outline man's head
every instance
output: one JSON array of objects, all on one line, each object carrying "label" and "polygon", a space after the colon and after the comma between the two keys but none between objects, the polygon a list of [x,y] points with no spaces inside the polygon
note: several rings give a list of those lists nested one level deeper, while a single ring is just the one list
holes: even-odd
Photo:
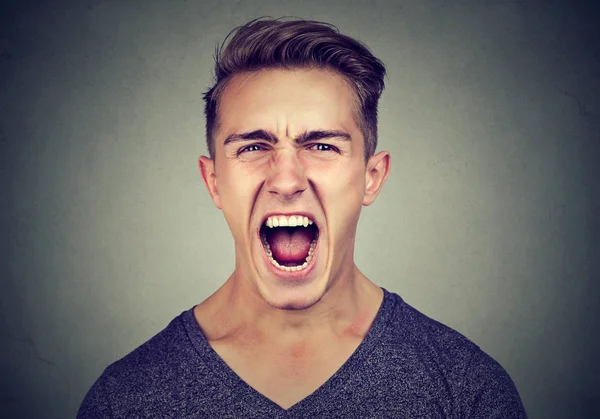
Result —
[{"label": "man's head", "polygon": [[[222,210],[234,237],[236,256],[236,275],[246,289],[273,307],[295,309],[311,308],[336,283],[354,275],[353,251],[356,228],[362,206],[371,204],[377,196],[389,172],[389,155],[386,151],[374,155],[376,136],[376,106],[383,84],[383,66],[359,43],[338,33],[326,25],[313,22],[255,21],[237,31],[217,64],[217,84],[207,94],[207,133],[211,158],[201,157],[199,163],[204,181],[215,205]],[[371,141],[365,141],[364,135],[371,136]]]},{"label": "man's head", "polygon": [[229,81],[238,74],[255,72],[264,69],[318,68],[331,70],[344,77],[355,94],[355,117],[363,135],[365,144],[365,161],[373,155],[377,146],[377,108],[379,99],[384,88],[385,67],[382,62],[372,55],[366,47],[355,39],[339,33],[333,26],[325,23],[304,20],[260,19],[252,21],[230,33],[231,39],[224,49],[225,42],[216,52],[215,84],[205,95],[206,134],[208,151],[211,158],[215,157],[214,131],[218,130],[220,99]]}]

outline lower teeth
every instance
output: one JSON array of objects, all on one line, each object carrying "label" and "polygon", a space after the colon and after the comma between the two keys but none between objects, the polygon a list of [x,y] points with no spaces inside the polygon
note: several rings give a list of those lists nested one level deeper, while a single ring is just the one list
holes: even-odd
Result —
[{"label": "lower teeth", "polygon": [[290,272],[292,272],[304,269],[312,259],[314,251],[317,241],[316,239],[312,241],[309,250],[308,255],[305,260],[305,261],[302,265],[294,266],[283,266],[278,263],[272,256],[272,252],[266,238],[263,238],[262,241],[266,251],[266,253],[271,263],[278,268]]}]

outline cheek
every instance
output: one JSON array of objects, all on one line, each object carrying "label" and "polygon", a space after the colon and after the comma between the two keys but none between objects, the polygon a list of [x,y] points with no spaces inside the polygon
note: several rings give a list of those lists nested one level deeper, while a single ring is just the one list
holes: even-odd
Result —
[{"label": "cheek", "polygon": [[254,176],[247,171],[237,170],[236,171],[230,170],[228,171],[224,171],[219,181],[219,191],[222,201],[232,208],[236,209],[245,205],[252,195],[255,189],[255,185]]},{"label": "cheek", "polygon": [[228,173],[224,173],[219,183],[219,194],[221,201],[222,210],[228,224],[234,236],[239,234],[247,228],[248,222],[256,188],[252,181],[251,177],[244,175],[233,175]]},{"label": "cheek", "polygon": [[354,167],[349,165],[334,176],[338,179],[338,193],[345,197],[346,204],[361,206],[365,188],[365,183],[364,170],[360,167]]},{"label": "cheek", "polygon": [[365,185],[364,170],[360,167],[355,168],[348,164],[344,164],[340,167],[322,174],[319,184],[322,186],[322,197],[327,210],[330,215],[335,214],[337,219],[341,225],[345,228],[356,221],[360,213],[364,194]]}]

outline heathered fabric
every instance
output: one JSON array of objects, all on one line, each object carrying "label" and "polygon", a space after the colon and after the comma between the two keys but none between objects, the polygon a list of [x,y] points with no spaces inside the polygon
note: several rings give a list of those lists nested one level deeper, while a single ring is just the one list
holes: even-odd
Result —
[{"label": "heathered fabric", "polygon": [[517,391],[510,377],[502,367],[476,345],[454,330],[422,314],[404,302],[400,296],[384,289],[384,299],[369,332],[350,358],[329,380],[313,393],[287,410],[282,408],[252,388],[231,370],[208,343],[194,317],[192,308],[176,318],[161,332],[122,359],[109,366],[89,391],[80,407],[78,418],[466,418],[527,418]]}]

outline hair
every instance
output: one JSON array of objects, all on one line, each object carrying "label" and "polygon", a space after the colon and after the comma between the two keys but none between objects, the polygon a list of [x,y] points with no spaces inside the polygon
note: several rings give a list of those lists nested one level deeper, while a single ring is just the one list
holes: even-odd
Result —
[{"label": "hair", "polygon": [[384,87],[384,78],[386,71],[383,63],[373,55],[364,44],[348,36],[339,33],[336,27],[328,23],[299,19],[285,19],[259,18],[233,30],[215,50],[215,83],[204,95],[205,105],[207,149],[211,158],[215,157],[214,133],[218,128],[218,114],[220,100],[229,80],[235,75],[269,69],[317,68],[327,70],[332,70],[343,77],[353,90],[356,98],[356,122],[364,137],[365,161],[374,154],[377,146],[377,112],[378,102]]}]

